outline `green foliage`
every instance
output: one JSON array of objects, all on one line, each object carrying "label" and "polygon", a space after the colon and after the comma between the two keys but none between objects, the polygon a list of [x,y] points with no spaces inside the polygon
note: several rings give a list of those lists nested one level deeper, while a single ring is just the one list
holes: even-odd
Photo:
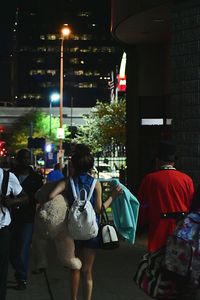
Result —
[{"label": "green foliage", "polygon": [[125,145],[126,127],[126,101],[122,99],[120,101],[107,104],[108,103],[97,102],[97,104],[91,111],[90,115],[87,117],[85,117],[85,121],[86,125],[79,127],[77,136],[75,141],[80,143],[84,143],[88,145],[92,149],[93,153],[101,152],[103,148],[111,144],[120,145]]},{"label": "green foliage", "polygon": [[[8,146],[11,150],[11,152],[15,152],[20,149],[27,147],[27,142],[28,138],[31,134],[31,126],[32,128],[32,138],[39,137],[43,137],[52,142],[56,145],[58,144],[58,140],[56,137],[57,129],[60,126],[59,119],[60,118],[54,117],[51,118],[51,138],[49,134],[50,124],[50,116],[41,111],[37,110],[33,110],[20,117],[13,125],[11,131],[11,135],[7,143]],[[71,134],[65,124],[62,128],[65,128],[66,138]]]}]

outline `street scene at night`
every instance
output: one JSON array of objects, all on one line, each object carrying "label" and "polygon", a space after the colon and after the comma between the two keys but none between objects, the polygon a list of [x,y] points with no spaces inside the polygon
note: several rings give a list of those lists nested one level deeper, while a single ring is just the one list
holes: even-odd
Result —
[{"label": "street scene at night", "polygon": [[4,3],[0,12],[0,182],[0,300],[146,300],[150,299],[165,300],[200,300],[200,136],[200,0],[97,0],[12,0]]}]

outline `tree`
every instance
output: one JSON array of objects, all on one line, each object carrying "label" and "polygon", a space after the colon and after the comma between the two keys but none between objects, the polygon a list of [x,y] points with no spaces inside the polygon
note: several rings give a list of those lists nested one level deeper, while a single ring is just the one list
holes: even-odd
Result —
[{"label": "tree", "polygon": [[124,146],[126,138],[125,139],[126,133],[126,101],[123,99],[119,101],[107,104],[108,103],[97,102],[97,104],[91,111],[90,115],[85,118],[86,125],[79,127],[77,136],[75,140],[77,142],[87,144],[92,150],[94,154],[101,151],[106,147],[112,144],[119,146]]},{"label": "tree", "polygon": [[[32,134],[33,138],[39,137],[43,137],[48,140],[56,144],[58,143],[58,139],[56,137],[57,128],[59,128],[59,118],[53,116],[51,120],[52,133],[50,138],[49,133],[50,116],[41,111],[37,110],[33,110],[22,116],[12,125],[11,132],[9,139],[7,139],[7,145],[9,149],[9,152],[15,152],[21,148],[26,148],[27,146],[28,137]],[[66,138],[71,134],[65,124],[62,128],[65,128]]]}]

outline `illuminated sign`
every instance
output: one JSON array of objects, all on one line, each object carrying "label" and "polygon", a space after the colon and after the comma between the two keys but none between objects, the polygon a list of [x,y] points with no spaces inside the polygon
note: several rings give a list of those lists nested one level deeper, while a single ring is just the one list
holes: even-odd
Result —
[{"label": "illuminated sign", "polygon": [[64,139],[65,137],[64,128],[57,128],[57,138],[60,139]]},{"label": "illuminated sign", "polygon": [[127,91],[126,90],[126,76],[125,74],[122,78],[120,75],[117,75],[118,87],[117,85],[118,91],[123,92]]},{"label": "illuminated sign", "polygon": [[117,76],[117,87],[119,92],[125,92],[126,90],[126,76],[125,72],[126,66],[126,53],[124,52],[122,57],[120,67],[119,74]]}]

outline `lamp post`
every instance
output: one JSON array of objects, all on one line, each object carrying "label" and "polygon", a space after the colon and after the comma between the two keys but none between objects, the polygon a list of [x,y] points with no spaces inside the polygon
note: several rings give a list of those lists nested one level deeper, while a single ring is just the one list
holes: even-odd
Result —
[{"label": "lamp post", "polygon": [[49,108],[49,114],[50,118],[49,129],[49,136],[51,139],[52,127],[52,104],[53,102],[57,102],[60,98],[60,95],[57,93],[53,93],[53,95],[52,93],[50,97]]},{"label": "lamp post", "polygon": [[[61,39],[60,56],[60,128],[62,131],[63,121],[63,74],[63,70],[64,54],[63,49],[65,36],[66,37],[68,38],[71,31],[67,25],[68,24],[64,24],[64,26],[61,31]],[[63,142],[62,138],[60,138],[59,143],[59,160],[61,167],[63,163]]]}]

